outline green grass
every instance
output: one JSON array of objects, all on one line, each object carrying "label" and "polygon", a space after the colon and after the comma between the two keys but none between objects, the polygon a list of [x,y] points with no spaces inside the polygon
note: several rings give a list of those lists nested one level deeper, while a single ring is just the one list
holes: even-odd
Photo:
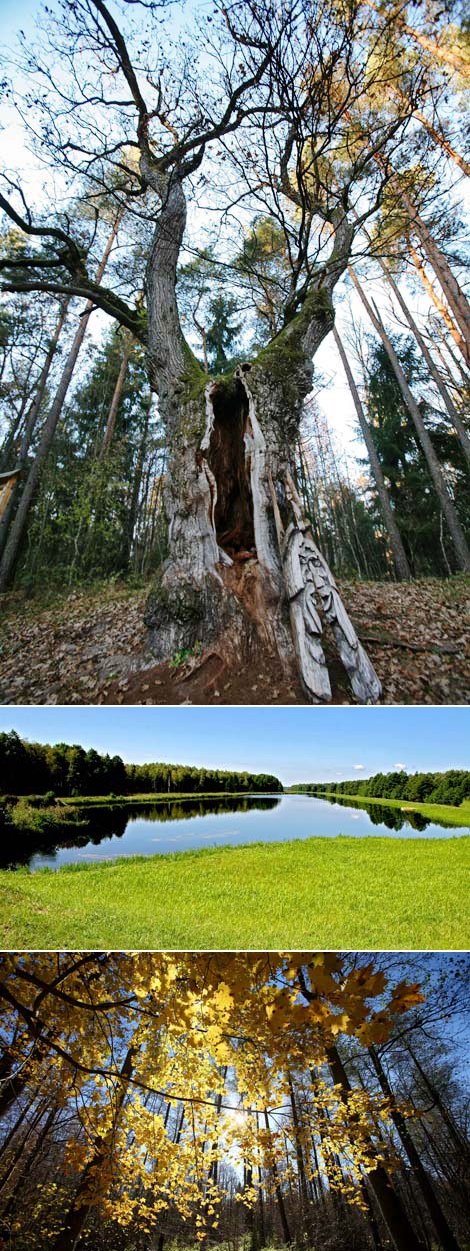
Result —
[{"label": "green grass", "polygon": [[431,803],[409,801],[405,799],[386,799],[357,795],[337,794],[333,792],[313,792],[307,792],[315,797],[337,800],[353,801],[356,805],[366,808],[370,805],[377,805],[394,808],[405,812],[409,810],[415,811],[437,823],[442,822],[446,825],[457,827],[470,827],[470,800],[465,801],[459,806]]},{"label": "green grass", "polygon": [[468,948],[470,944],[470,838],[430,840],[337,837],[182,852],[173,855],[128,858],[97,865],[66,866],[59,870],[0,872],[0,944],[3,949],[57,948],[130,949],[310,948]]}]

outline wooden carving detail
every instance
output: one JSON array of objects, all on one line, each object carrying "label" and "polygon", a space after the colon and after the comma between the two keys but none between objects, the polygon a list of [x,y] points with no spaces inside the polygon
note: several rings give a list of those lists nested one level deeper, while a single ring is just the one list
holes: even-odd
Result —
[{"label": "wooden carving detail", "polygon": [[293,518],[279,539],[284,572],[286,591],[289,600],[292,630],[303,683],[313,698],[324,701],[331,700],[331,686],[321,641],[322,631],[322,618],[331,625],[340,657],[351,683],[356,698],[363,703],[377,702],[381,695],[381,684],[369,659],[357,636],[343,603],[331,571],[316,545],[309,525],[303,515],[301,503],[291,476],[286,475],[286,493],[292,508]]}]

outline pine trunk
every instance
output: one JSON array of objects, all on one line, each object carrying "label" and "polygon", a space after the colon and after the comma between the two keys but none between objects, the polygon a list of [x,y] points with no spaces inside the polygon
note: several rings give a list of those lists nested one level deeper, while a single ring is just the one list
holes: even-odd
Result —
[{"label": "pine trunk", "polygon": [[458,435],[464,453],[470,468],[470,437],[461,420],[446,386],[417,325],[399,289],[385,263],[379,257],[379,263],[395,297],[413,333],[422,354],[428,366],[430,373],[441,396],[450,419]]},{"label": "pine trunk", "polygon": [[405,402],[416,430],[441,507],[446,520],[453,543],[458,565],[463,571],[470,571],[470,552],[452,500],[447,488],[443,473],[416,401],[413,396],[390,340],[379,317],[370,304],[354,272],[350,268],[349,272],[363,304],[385,348]]},{"label": "pine trunk", "polygon": [[353,400],[362,434],[365,442],[386,528],[388,533],[397,575],[401,579],[405,580],[411,578],[411,572],[400,534],[390,501],[378,455],[370,428],[366,418],[346,353],[339,335],[335,327],[334,332],[335,341],[339,351]]}]

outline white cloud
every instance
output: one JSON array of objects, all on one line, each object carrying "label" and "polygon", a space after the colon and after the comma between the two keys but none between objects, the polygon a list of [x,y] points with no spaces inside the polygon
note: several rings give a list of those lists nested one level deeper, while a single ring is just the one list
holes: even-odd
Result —
[{"label": "white cloud", "polygon": [[362,764],[357,764],[352,767],[357,771],[364,770],[365,766]]},{"label": "white cloud", "polygon": [[396,762],[393,766],[395,769],[402,770],[406,769],[406,765],[404,763],[400,762]]}]

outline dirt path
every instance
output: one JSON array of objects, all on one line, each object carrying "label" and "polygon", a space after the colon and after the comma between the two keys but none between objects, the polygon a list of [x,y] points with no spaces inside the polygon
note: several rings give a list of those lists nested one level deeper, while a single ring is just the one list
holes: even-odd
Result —
[{"label": "dirt path", "polygon": [[[0,699],[3,704],[114,704],[286,704],[307,703],[299,684],[288,685],[267,655],[261,663],[234,674],[224,669],[216,653],[208,651],[191,666],[154,665],[148,652],[143,616],[147,590],[117,584],[91,592],[78,592],[59,599],[51,607],[13,595],[3,597],[3,618],[0,643]],[[445,582],[428,579],[410,584],[368,583],[341,583],[341,591],[350,614],[384,685],[384,703],[467,704],[470,700],[470,578],[458,577]],[[337,665],[332,666],[335,703],[352,702],[346,683]]]}]

